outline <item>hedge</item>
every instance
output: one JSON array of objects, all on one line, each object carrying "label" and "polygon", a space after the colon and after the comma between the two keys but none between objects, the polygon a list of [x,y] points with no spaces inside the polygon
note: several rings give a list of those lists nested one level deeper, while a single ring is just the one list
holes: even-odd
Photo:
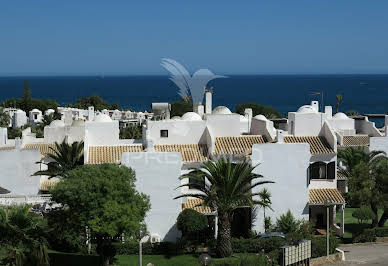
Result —
[{"label": "hedge", "polygon": [[370,229],[365,229],[360,233],[358,234],[353,237],[353,242],[355,243],[374,242],[376,241],[376,237],[388,237],[388,228],[386,227],[379,227]]},{"label": "hedge", "polygon": [[[167,242],[163,242],[152,244],[149,242],[145,242],[147,243],[142,243],[142,254],[147,255],[179,255],[184,253],[183,249],[179,243]],[[124,243],[115,243],[117,255],[124,255],[139,254],[139,242],[129,241]]]},{"label": "hedge", "polygon": [[[311,241],[311,254],[312,258],[320,257],[325,256],[327,255],[326,244],[327,242],[326,237],[314,237],[310,239]],[[339,244],[339,240],[334,236],[331,235],[329,241],[329,249],[330,254],[332,254],[336,252],[336,248],[337,248]]]}]

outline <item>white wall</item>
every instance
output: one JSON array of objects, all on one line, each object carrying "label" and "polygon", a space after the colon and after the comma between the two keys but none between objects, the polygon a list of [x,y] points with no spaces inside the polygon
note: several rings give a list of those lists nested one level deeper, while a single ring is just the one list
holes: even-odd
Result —
[{"label": "white wall", "polygon": [[254,135],[262,135],[266,137],[266,139],[270,141],[275,139],[276,137],[276,130],[272,121],[266,120],[262,120],[254,118],[253,117],[251,124],[251,128],[250,133]]},{"label": "white wall", "polygon": [[221,114],[219,115],[215,114],[211,114],[213,115],[208,115],[206,116],[207,126],[211,129],[214,136],[214,137],[223,136],[239,136],[240,134],[240,115],[236,114]]},{"label": "white wall", "polygon": [[350,130],[355,130],[355,120],[350,118],[346,119],[338,119],[332,118],[334,119],[329,119],[327,120],[331,126],[331,127],[337,131]]},{"label": "white wall", "polygon": [[2,145],[6,145],[8,140],[7,129],[8,128],[0,128],[0,146]]},{"label": "white wall", "polygon": [[369,151],[383,151],[387,153],[388,155],[388,133],[387,136],[377,137],[372,137],[370,138],[370,142]]},{"label": "white wall", "polygon": [[0,186],[12,192],[8,195],[34,195],[38,194],[40,183],[40,176],[30,176],[34,173],[39,170],[39,164],[35,163],[40,160],[40,154],[39,150],[24,150],[15,149],[11,150],[0,150]]},{"label": "white wall", "polygon": [[374,122],[370,122],[366,116],[365,119],[366,120],[355,120],[355,125],[357,133],[362,134],[366,134],[372,137],[378,137],[384,135],[375,127],[375,123]]},{"label": "white wall", "polygon": [[[195,121],[173,120],[161,120],[159,121],[147,121],[147,128],[150,132],[150,138],[153,140],[154,144],[191,144],[206,143],[206,135],[205,131],[206,125],[206,121]],[[160,130],[168,130],[168,138],[160,137]]]},{"label": "white wall", "polygon": [[325,138],[332,149],[336,152],[337,150],[337,139],[336,135],[334,131],[331,127],[327,122],[325,122],[322,127],[321,131],[319,135],[325,137]]},{"label": "white wall", "polygon": [[57,142],[60,143],[65,139],[66,133],[65,127],[55,127],[45,126],[44,129],[44,142],[47,143],[53,143]]},{"label": "white wall", "polygon": [[119,141],[119,121],[105,122],[85,121],[85,138],[87,135],[88,141],[88,145],[92,146],[111,145],[118,145]]},{"label": "white wall", "polygon": [[292,123],[294,126],[294,130],[293,134],[296,136],[318,136],[324,121],[324,114],[322,113],[307,113],[289,112],[288,116],[289,130],[289,134],[291,134],[291,127]]},{"label": "white wall", "polygon": [[180,195],[180,189],[174,189],[180,185],[179,177],[181,173],[181,169],[182,163],[180,153],[175,153],[169,152],[165,153],[159,152],[144,152],[140,153],[123,153],[122,160],[122,164],[135,170],[136,174],[136,188],[140,191],[150,196],[151,208],[147,215],[146,220],[147,227],[150,234],[160,234],[162,241],[176,241],[176,237],[180,237],[180,233],[176,227],[176,220],[181,210],[181,199],[174,200],[174,197]]},{"label": "white wall", "polygon": [[[256,187],[253,192],[259,192],[263,187],[267,187],[272,195],[272,207],[274,211],[266,210],[266,216],[270,216],[274,224],[276,222],[276,218],[285,213],[290,209],[293,214],[296,218],[308,220],[308,208],[307,206],[309,194],[308,187],[308,174],[309,160],[311,155],[309,149],[309,145],[305,143],[294,143],[290,144],[282,143],[270,143],[268,144],[256,144],[253,146],[251,159],[253,165],[258,165],[254,172],[263,175],[266,180],[274,181],[276,183]],[[253,229],[259,232],[264,232],[264,225],[263,210],[259,209],[257,215],[257,220]]]}]

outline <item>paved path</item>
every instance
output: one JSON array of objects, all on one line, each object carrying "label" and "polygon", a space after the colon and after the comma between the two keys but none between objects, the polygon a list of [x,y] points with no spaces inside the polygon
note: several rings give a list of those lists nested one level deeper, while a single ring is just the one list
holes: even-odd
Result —
[{"label": "paved path", "polygon": [[338,247],[345,252],[346,261],[330,265],[377,265],[375,266],[384,265],[384,266],[388,265],[388,243],[365,243],[361,244],[353,244],[343,245]]}]

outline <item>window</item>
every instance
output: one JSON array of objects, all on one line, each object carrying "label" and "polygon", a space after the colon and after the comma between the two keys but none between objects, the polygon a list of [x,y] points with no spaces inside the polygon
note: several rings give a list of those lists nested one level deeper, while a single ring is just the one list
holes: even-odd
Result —
[{"label": "window", "polygon": [[168,138],[168,130],[160,130],[160,137],[163,138]]},{"label": "window", "polygon": [[[204,180],[200,181],[196,179],[190,178],[189,179],[189,184],[193,184],[203,186],[201,187],[205,187],[205,183]],[[196,189],[196,187],[192,186],[189,185],[189,189]]]},{"label": "window", "polygon": [[34,119],[35,121],[38,117],[38,115],[36,114],[34,114]]},{"label": "window", "polygon": [[311,164],[309,168],[309,171],[310,179],[335,179],[335,173],[336,169],[335,162],[331,162],[327,164],[323,162],[316,162],[312,164]]}]

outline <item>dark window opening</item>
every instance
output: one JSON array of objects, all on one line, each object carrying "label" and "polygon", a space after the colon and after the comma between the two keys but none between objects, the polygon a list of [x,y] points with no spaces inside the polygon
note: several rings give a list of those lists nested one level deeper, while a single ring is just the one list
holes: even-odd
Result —
[{"label": "dark window opening", "polygon": [[[197,187],[198,185],[202,187],[205,187],[205,183],[203,179],[203,181],[197,180],[199,179],[189,178],[189,184],[189,189],[197,189]],[[191,184],[193,184],[193,186],[190,185]]]},{"label": "dark window opening", "polygon": [[169,137],[168,136],[168,130],[160,130],[160,137],[165,138]]},{"label": "dark window opening", "polygon": [[310,175],[310,179],[327,179],[327,167],[326,163],[322,162],[314,162],[316,163],[311,164],[309,168]]}]

